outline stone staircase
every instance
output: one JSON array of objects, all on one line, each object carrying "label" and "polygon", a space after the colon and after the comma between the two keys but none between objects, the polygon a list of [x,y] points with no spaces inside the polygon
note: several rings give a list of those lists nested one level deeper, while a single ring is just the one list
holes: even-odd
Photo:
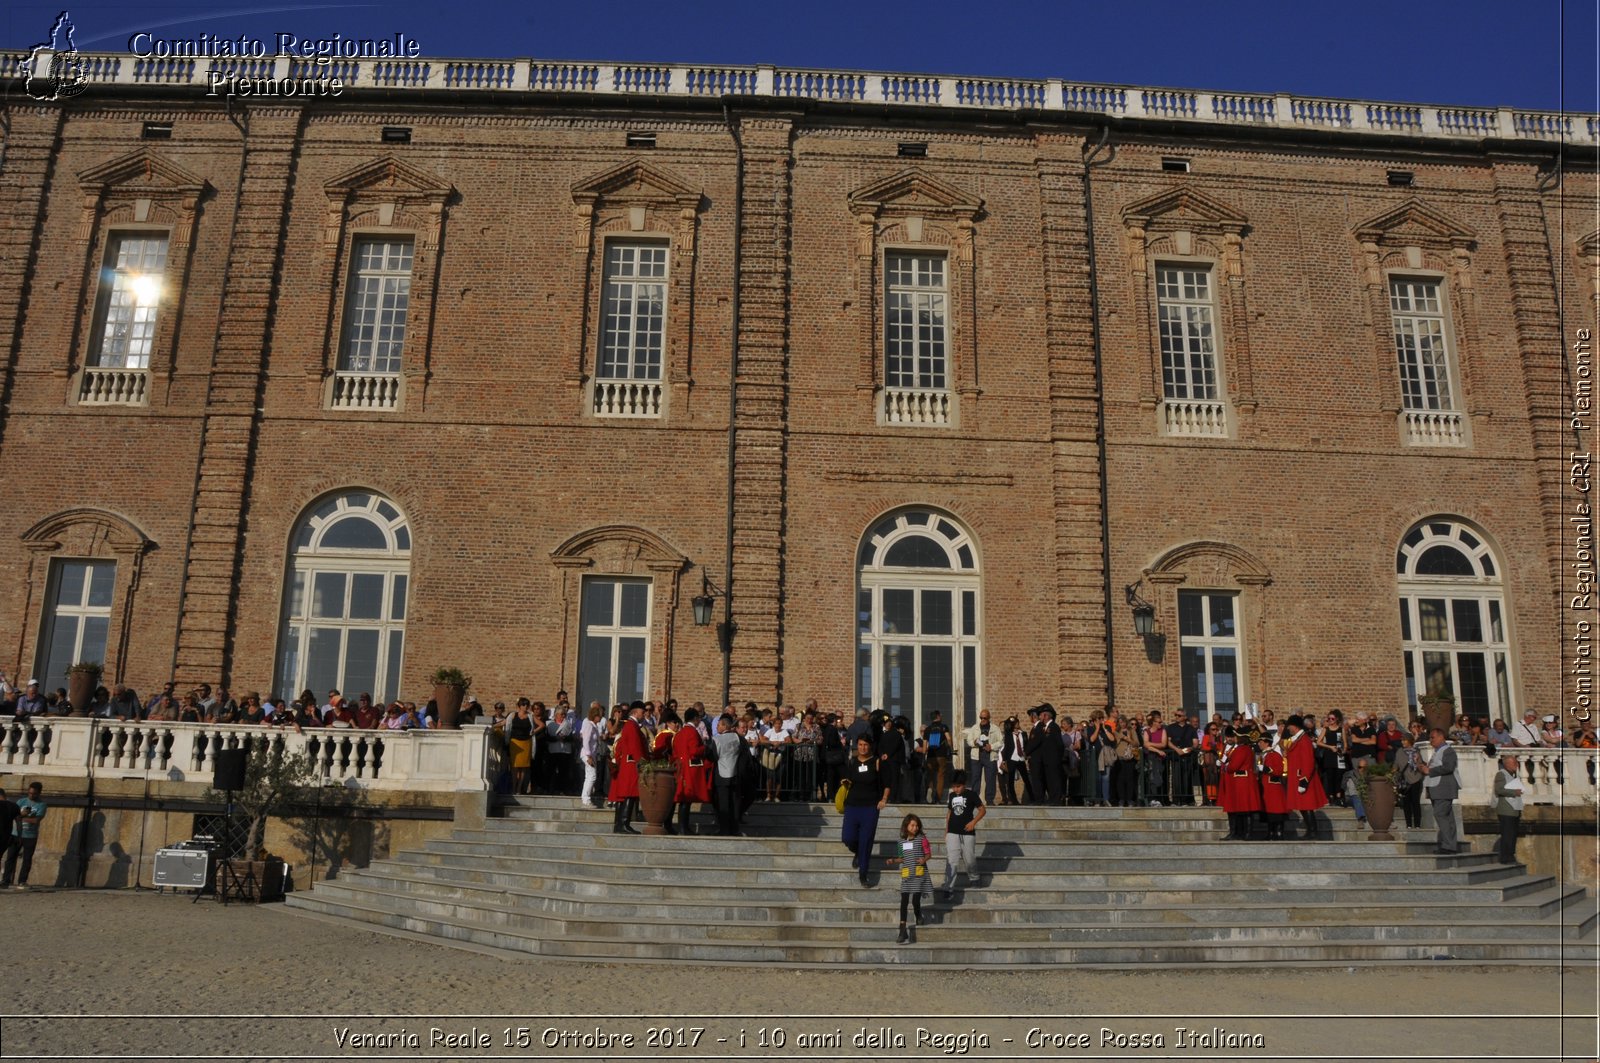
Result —
[{"label": "stone staircase", "polygon": [[[959,879],[953,898],[923,904],[930,918],[912,945],[898,946],[898,876],[874,861],[872,890],[859,887],[839,838],[840,817],[828,806],[757,804],[743,838],[614,836],[609,812],[580,808],[574,800],[545,798],[509,807],[505,816],[322,883],[287,900],[295,910],[379,929],[422,934],[441,942],[593,961],[795,965],[908,964],[984,968],[1145,964],[1362,965],[1448,961],[1477,964],[1595,964],[1597,900],[1582,889],[1496,862],[1491,853],[1434,856],[1431,832],[1396,830],[1398,842],[1370,842],[1347,809],[1328,809],[1332,841],[1224,842],[1225,820],[1214,809],[993,809],[980,827],[977,880]],[[901,811],[891,806],[880,819],[879,856],[890,855]],[[935,869],[942,876],[942,830],[934,826]],[[939,808],[918,809],[937,824]]]}]

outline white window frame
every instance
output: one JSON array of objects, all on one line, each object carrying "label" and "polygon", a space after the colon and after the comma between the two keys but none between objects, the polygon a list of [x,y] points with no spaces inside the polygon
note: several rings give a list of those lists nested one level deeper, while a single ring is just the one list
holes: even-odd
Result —
[{"label": "white window frame", "polygon": [[[50,675],[48,658],[58,624],[66,619],[77,625],[72,652],[66,666],[86,661],[103,664],[109,643],[112,609],[116,591],[116,561],[98,558],[68,557],[52,559],[34,671],[40,679],[42,691],[67,685],[67,674]],[[61,603],[57,601],[66,565],[82,564],[87,567],[78,603]],[[111,595],[104,606],[88,604],[96,567],[108,568],[111,573]],[[106,643],[101,646],[98,655],[84,653],[84,638],[87,621],[92,618],[106,620]]]},{"label": "white window frame", "polygon": [[[411,307],[411,288],[415,265],[415,241],[413,237],[358,233],[352,240],[349,285],[346,297],[338,363],[338,372],[374,375],[397,375],[401,372]],[[362,268],[363,252],[370,248],[382,248],[382,265],[375,268]],[[404,252],[405,269],[390,267],[389,262],[393,256]],[[358,324],[357,316],[369,312],[373,315],[370,325]],[[385,304],[391,299],[404,299],[404,307],[398,310]],[[376,288],[364,291],[366,282],[373,282]],[[357,334],[364,327],[366,335]]]},{"label": "white window frame", "polygon": [[[983,673],[983,605],[981,573],[976,546],[967,530],[954,518],[936,510],[920,508],[891,515],[877,522],[864,540],[858,560],[857,623],[857,654],[852,685],[857,707],[882,708],[886,648],[913,646],[915,675],[912,721],[919,734],[931,709],[922,704],[923,650],[929,646],[952,646],[952,703],[944,721],[954,730],[974,722],[982,707]],[[950,567],[937,569],[886,565],[885,560],[892,546],[913,536],[925,537],[944,548]],[[952,612],[951,634],[922,634],[923,590],[951,591]],[[883,597],[884,590],[912,591],[915,632],[884,632]],[[970,631],[965,619],[964,593],[974,594],[973,622]],[[862,691],[862,656],[866,656],[872,683],[870,692]],[[972,675],[967,675],[966,650],[973,649]],[[954,536],[940,530],[941,523],[956,531]]]},{"label": "white window frame", "polygon": [[[1429,446],[1467,446],[1469,423],[1463,416],[1461,381],[1453,331],[1448,278],[1434,272],[1398,271],[1385,276],[1390,316],[1390,346],[1394,354],[1400,398],[1402,431],[1406,444]],[[1417,288],[1432,288],[1432,307],[1417,308]],[[1436,342],[1439,351],[1435,357],[1424,358],[1423,346]],[[1414,304],[1409,308],[1400,307],[1403,287],[1406,301]],[[1416,387],[1408,389],[1407,378],[1416,380]],[[1409,338],[1413,349],[1408,353],[1404,342]]]},{"label": "white window frame", "polygon": [[[660,417],[665,399],[664,380],[671,295],[671,242],[665,239],[632,237],[605,241],[601,251],[600,315],[591,408],[596,417]],[[659,318],[651,324],[649,313],[641,315],[640,308],[653,302],[659,309]],[[651,272],[644,271],[645,255],[649,255]],[[641,321],[648,326],[641,332]]]},{"label": "white window frame", "polygon": [[[1161,425],[1165,435],[1191,437],[1228,437],[1230,429],[1223,370],[1222,343],[1216,283],[1216,263],[1208,260],[1160,259],[1154,265],[1153,276],[1157,342],[1161,357]],[[1171,338],[1167,326],[1170,311],[1178,330]],[[1204,295],[1199,295],[1195,277],[1203,283]],[[1176,379],[1181,362],[1182,386]],[[1196,371],[1204,377],[1198,385],[1195,381]],[[1175,284],[1164,283],[1171,274]]]},{"label": "white window frame", "polygon": [[[171,234],[166,229],[117,229],[110,231],[107,240],[97,301],[89,368],[99,369],[148,371],[154,350],[164,292],[166,271],[171,249]],[[121,265],[124,246],[135,243],[160,245],[158,261],[152,264],[147,253],[132,268]],[[121,350],[112,351],[117,330],[125,325],[131,332],[120,341]]]},{"label": "white window frame", "polygon": [[[1248,703],[1247,676],[1241,632],[1241,613],[1242,597],[1238,592],[1203,588],[1179,589],[1179,675],[1182,684],[1184,650],[1199,649],[1203,651],[1206,701],[1203,706],[1184,706],[1185,711],[1193,710],[1202,724],[1212,718],[1217,706],[1214,654],[1217,649],[1232,649],[1236,668],[1234,673],[1236,713]],[[1233,610],[1233,636],[1212,635],[1211,607],[1213,597],[1231,598]],[[1186,595],[1200,596],[1202,636],[1184,635],[1182,629],[1182,598]],[[1181,695],[1188,696],[1187,684],[1183,684]]]},{"label": "white window frame", "polygon": [[[650,690],[652,658],[652,627],[654,615],[654,582],[649,578],[601,575],[583,577],[579,599],[580,604],[578,681],[581,685],[584,668],[583,657],[587,641],[590,637],[609,639],[609,680],[605,703],[608,707],[622,700],[618,695],[620,657],[619,649],[622,638],[642,639],[644,645],[642,693]],[[589,587],[599,583],[610,583],[612,587],[612,624],[591,624],[584,610]],[[622,588],[626,585],[636,585],[645,587],[645,616],[643,626],[622,625]],[[585,689],[580,694],[580,699],[597,700]]]},{"label": "white window frame", "polygon": [[[350,491],[322,500],[297,522],[283,596],[274,682],[289,687],[275,692],[291,699],[307,686],[312,629],[340,630],[339,662],[334,687],[346,692],[350,631],[377,630],[378,646],[374,672],[374,700],[397,698],[405,684],[403,665],[410,592],[410,529],[405,516],[392,501],[373,492]],[[352,549],[324,546],[325,535],[338,521],[351,516],[370,521],[383,531],[388,544],[382,549]],[[348,615],[355,575],[380,574],[384,579],[378,618],[353,618]],[[312,616],[317,574],[343,574],[343,599],[338,617]],[[394,635],[399,635],[399,660],[392,660]],[[327,691],[314,691],[320,699]],[[348,691],[353,696],[364,691]]]},{"label": "white window frame", "polygon": [[[1449,654],[1451,680],[1450,691],[1459,713],[1468,711],[1461,695],[1462,672],[1457,657],[1461,654],[1483,655],[1489,720],[1502,719],[1511,724],[1521,717],[1521,700],[1518,693],[1511,615],[1506,609],[1501,560],[1480,530],[1451,519],[1436,517],[1418,523],[1409,530],[1397,553],[1396,563],[1399,604],[1405,615],[1399,641],[1402,649],[1403,700],[1412,713],[1419,712],[1418,697],[1428,694],[1426,653]],[[1467,557],[1474,575],[1453,577],[1418,575],[1414,569],[1425,552],[1438,545],[1452,547]],[[1447,638],[1443,641],[1423,639],[1421,600],[1443,599]],[[1474,602],[1484,639],[1476,642],[1458,641],[1455,601]],[[1494,637],[1494,613],[1499,612],[1500,637]],[[1504,686],[1500,683],[1499,658],[1504,662]]]}]

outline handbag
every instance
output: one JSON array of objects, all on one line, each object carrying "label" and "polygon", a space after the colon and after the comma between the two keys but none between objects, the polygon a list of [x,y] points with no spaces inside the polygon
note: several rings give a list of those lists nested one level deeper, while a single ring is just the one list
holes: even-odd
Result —
[{"label": "handbag", "polygon": [[833,803],[836,811],[842,813],[845,805],[845,801],[849,791],[850,781],[847,779],[842,781],[835,793]]},{"label": "handbag", "polygon": [[1108,772],[1117,759],[1116,747],[1108,743],[1100,747],[1098,759],[1098,770]]}]

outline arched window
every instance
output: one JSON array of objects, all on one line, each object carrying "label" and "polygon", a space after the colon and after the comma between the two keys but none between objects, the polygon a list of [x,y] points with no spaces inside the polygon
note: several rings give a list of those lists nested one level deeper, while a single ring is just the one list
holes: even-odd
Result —
[{"label": "arched window", "polygon": [[351,492],[325,498],[300,519],[292,539],[278,655],[277,693],[290,698],[309,687],[320,699],[336,688],[352,700],[362,692],[371,693],[375,701],[399,696],[407,600],[411,538],[406,518],[388,499],[370,493]]},{"label": "arched window", "polygon": [[970,535],[951,518],[931,510],[907,510],[885,517],[864,537],[858,557],[858,707],[907,716],[919,730],[937,710],[953,729],[976,723],[980,688],[981,650],[980,580],[976,552]]},{"label": "arched window", "polygon": [[1422,695],[1448,695],[1456,701],[1457,712],[1480,718],[1514,720],[1512,664],[1499,568],[1491,548],[1475,530],[1449,518],[1431,518],[1414,526],[1403,539],[1396,558],[1407,702],[1414,712]]}]

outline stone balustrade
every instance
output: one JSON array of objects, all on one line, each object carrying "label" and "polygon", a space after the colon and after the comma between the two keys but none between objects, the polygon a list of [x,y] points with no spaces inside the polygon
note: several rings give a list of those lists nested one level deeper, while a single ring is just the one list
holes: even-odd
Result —
[{"label": "stone balustrade", "polygon": [[[1501,753],[1518,755],[1524,786],[1525,805],[1544,805],[1588,807],[1588,832],[1594,831],[1594,812],[1597,798],[1596,773],[1600,749],[1528,749],[1507,747]],[[1462,795],[1457,802],[1488,808],[1492,806],[1493,780],[1499,765],[1498,754],[1490,758],[1478,747],[1456,747]]]},{"label": "stone balustrade", "polygon": [[594,382],[594,412],[597,416],[616,417],[660,417],[663,385],[658,381],[600,379]]},{"label": "stone balustrade", "polygon": [[149,370],[141,368],[110,368],[90,366],[84,368],[78,401],[80,405],[144,405],[148,402]]},{"label": "stone balustrade", "polygon": [[308,729],[301,733],[276,727],[93,719],[82,717],[38,717],[0,723],[0,771],[35,778],[108,778],[210,784],[217,751],[265,741],[289,753],[305,753],[320,779],[371,790],[449,792],[486,790],[491,758],[487,727],[470,725],[459,730],[412,730]]},{"label": "stone balustrade", "polygon": [[334,374],[331,407],[335,409],[358,409],[391,410],[398,408],[401,394],[401,376],[397,373],[358,372],[341,370]]},{"label": "stone balustrade", "polygon": [[1215,400],[1181,400],[1167,399],[1162,402],[1163,427],[1166,434],[1171,436],[1224,437],[1228,435],[1226,403]]},{"label": "stone balustrade", "polygon": [[[1440,139],[1503,139],[1600,145],[1600,116],[1583,113],[1504,108],[1449,107],[1278,94],[1226,93],[1036,79],[983,78],[753,66],[721,66],[459,58],[340,58],[317,60],[285,56],[206,58],[141,58],[130,53],[80,52],[74,68],[90,85],[211,87],[213,78],[339,80],[342,93],[407,91],[651,96],[799,98],[901,107],[1095,113],[1133,119],[1176,120],[1204,124],[1329,131]],[[0,54],[0,81],[27,74],[27,54]],[[48,69],[53,53],[43,50],[36,59],[37,69]]]}]

